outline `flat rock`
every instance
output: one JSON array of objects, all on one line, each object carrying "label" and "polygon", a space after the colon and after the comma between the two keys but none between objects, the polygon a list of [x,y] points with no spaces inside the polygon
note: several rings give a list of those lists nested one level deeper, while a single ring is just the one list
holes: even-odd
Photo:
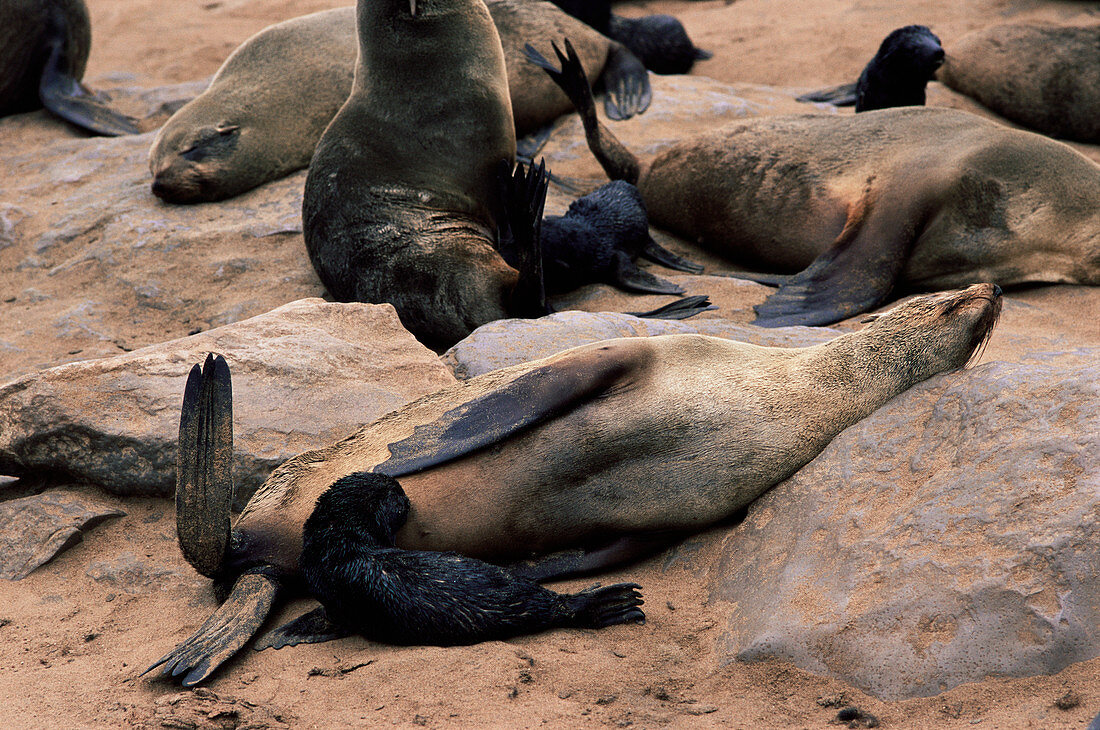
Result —
[{"label": "flat rock", "polygon": [[719,557],[710,568],[711,602],[732,607],[732,615],[717,644],[727,661],[780,657],[814,672],[832,675],[882,699],[926,696],[991,676],[1027,676],[1055,673],[1070,664],[1100,655],[1100,508],[1100,349],[1032,354],[1019,363],[996,362],[933,378],[898,397],[840,435],[814,461],[751,505],[747,518],[724,538]]},{"label": "flat rock", "polygon": [[535,320],[514,319],[502,320],[483,325],[446,352],[442,358],[459,379],[465,379],[496,369],[551,355],[559,351],[589,343],[619,337],[641,337],[671,334],[702,334],[747,342],[765,346],[808,346],[829,340],[841,334],[838,330],[818,327],[763,328],[716,319],[665,320],[640,318],[623,313],[566,311]]},{"label": "flat rock", "polygon": [[187,372],[210,351],[226,355],[233,373],[235,400],[235,475],[238,503],[243,503],[275,465],[302,451],[328,443],[415,398],[455,382],[445,366],[402,327],[391,305],[337,304],[307,298],[245,321],[109,358],[67,364],[0,384],[0,473],[19,476],[53,471],[100,485],[118,495],[172,495],[174,486],[179,413]]},{"label": "flat rock", "polygon": [[91,529],[107,518],[125,515],[121,510],[73,491],[60,489],[0,502],[0,578],[17,581],[82,539],[82,531]]}]

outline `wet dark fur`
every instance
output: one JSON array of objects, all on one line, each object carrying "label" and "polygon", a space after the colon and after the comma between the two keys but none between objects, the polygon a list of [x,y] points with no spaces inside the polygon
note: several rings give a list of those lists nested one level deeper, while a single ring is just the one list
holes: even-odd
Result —
[{"label": "wet dark fur", "polygon": [[321,601],[329,618],[342,627],[388,643],[452,645],[467,644],[566,626],[595,628],[644,619],[636,584],[621,584],[569,594],[559,594],[482,561],[452,553],[402,550],[395,548],[395,533],[406,521],[410,503],[397,481],[384,475],[361,472],[340,479],[318,499],[316,509],[305,523],[300,564],[311,593]]},{"label": "wet dark fur", "polygon": [[883,41],[876,54],[863,70],[857,83],[856,113],[902,106],[924,106],[926,99],[926,86],[944,61],[944,52],[939,40],[925,25],[911,25],[894,30]]},{"label": "wet dark fur", "polygon": [[623,45],[639,58],[647,69],[657,74],[681,74],[689,72],[696,60],[710,59],[711,53],[695,47],[680,21],[670,15],[653,15],[635,19],[612,15],[610,0],[550,0],[565,12]]}]

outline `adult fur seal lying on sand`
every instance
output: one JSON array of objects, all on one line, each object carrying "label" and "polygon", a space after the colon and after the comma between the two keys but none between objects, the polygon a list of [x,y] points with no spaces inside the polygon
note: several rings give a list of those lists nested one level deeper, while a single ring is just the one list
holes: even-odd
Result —
[{"label": "adult fur seal lying on sand", "polygon": [[558,80],[580,110],[589,146],[611,179],[636,180],[653,224],[675,232],[748,267],[769,272],[800,272],[789,276],[763,275],[745,277],[779,286],[779,290],[756,308],[758,324],[769,326],[829,324],[877,306],[896,290],[929,290],[989,280],[1004,285],[1040,282],[1100,285],[1100,166],[1063,144],[954,110],[908,107],[848,116],[796,115],[745,120],[687,139],[662,152],[645,170],[597,119],[587,82],[574,54],[558,54],[564,68],[561,72],[530,48],[532,59]]},{"label": "adult fur seal lying on sand", "polygon": [[[315,13],[273,25],[245,41],[224,63],[205,92],[179,110],[158,133],[149,152],[153,194],[171,203],[207,202],[228,198],[308,165],[321,134],[351,93],[358,49],[354,6]],[[599,78],[608,90],[606,106],[610,118],[623,119],[646,110],[650,97],[648,77],[641,63],[619,45],[562,12],[549,3],[533,0],[489,0],[487,6],[502,39],[514,124],[520,136],[537,129],[572,109],[570,101],[546,76],[526,62],[521,54],[525,42],[569,36],[575,39],[582,63],[592,78]]]},{"label": "adult fur seal lying on sand", "polygon": [[1100,26],[1072,27],[1029,25],[997,25],[973,32],[955,42],[938,77],[946,85],[977,100],[1002,116],[1027,127],[1051,136],[1091,143],[1100,143]]},{"label": "adult fur seal lying on sand", "polygon": [[[962,291],[917,297],[874,319],[866,328],[810,348],[769,348],[693,334],[607,340],[484,374],[415,401],[325,448],[302,453],[276,469],[230,526],[232,439],[229,373],[224,361],[209,359],[205,374],[191,371],[181,419],[176,516],[181,550],[197,570],[231,591],[227,600],[196,633],[152,666],[190,686],[201,681],[248,642],[264,621],[280,592],[307,587],[325,606],[281,628],[272,645],[321,640],[355,630],[385,641],[455,643],[575,622],[577,597],[538,594],[528,582],[603,568],[631,559],[730,516],[812,459],[840,432],[909,387],[937,373],[962,367],[989,336],[1000,309],[1000,290],[989,283]],[[640,617],[632,583],[583,598],[609,624]],[[534,555],[543,557],[507,572],[479,562],[524,560]],[[528,623],[526,608],[543,618]]]},{"label": "adult fur seal lying on sand", "polygon": [[90,23],[87,8],[83,0],[5,0],[0,6],[0,116],[32,111],[43,107],[76,126],[97,134],[112,136],[138,133],[130,119],[108,108],[104,102],[80,83],[91,46]]}]

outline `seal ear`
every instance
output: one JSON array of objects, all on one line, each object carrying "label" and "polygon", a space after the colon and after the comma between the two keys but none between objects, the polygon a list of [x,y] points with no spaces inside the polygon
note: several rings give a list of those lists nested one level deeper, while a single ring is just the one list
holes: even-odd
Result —
[{"label": "seal ear", "polygon": [[212,579],[219,575],[229,543],[231,507],[233,494],[232,471],[233,450],[232,433],[232,387],[229,368],[224,358],[210,353],[201,369],[196,363],[189,374],[181,413],[177,467],[176,503],[178,541],[185,558],[200,573]]}]

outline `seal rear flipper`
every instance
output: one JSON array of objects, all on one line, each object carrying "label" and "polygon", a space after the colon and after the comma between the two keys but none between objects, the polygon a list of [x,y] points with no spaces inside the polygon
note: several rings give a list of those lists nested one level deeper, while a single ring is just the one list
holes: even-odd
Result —
[{"label": "seal rear flipper", "polygon": [[647,110],[652,100],[652,91],[647,70],[640,60],[624,46],[614,44],[609,50],[608,56],[600,79],[607,94],[605,101],[605,112],[609,118],[618,121],[626,120]]},{"label": "seal rear flipper", "polygon": [[304,643],[321,643],[345,637],[352,633],[334,624],[328,617],[322,605],[271,631],[259,638],[253,647],[254,651],[262,651],[269,648],[280,649],[286,646],[293,646]]},{"label": "seal rear flipper", "polygon": [[646,312],[624,312],[630,315],[643,318],[678,320],[688,318],[706,311],[717,310],[717,306],[711,304],[707,295],[692,295]]},{"label": "seal rear flipper", "polygon": [[525,173],[522,164],[517,165],[507,188],[505,200],[505,209],[520,274],[512,298],[513,313],[518,316],[535,317],[545,316],[549,311],[547,305],[541,243],[541,228],[548,183],[544,160],[538,166],[530,165]]},{"label": "seal rear flipper", "polygon": [[640,255],[646,259],[672,269],[695,274],[703,273],[704,266],[685,259],[661,246],[650,236]]},{"label": "seal rear flipper", "polygon": [[612,272],[614,282],[620,287],[627,290],[646,293],[669,294],[684,294],[683,288],[669,281],[660,278],[640,268],[623,251],[617,251],[614,256],[614,268]]},{"label": "seal rear flipper", "polygon": [[192,686],[204,680],[223,663],[237,653],[260,628],[276,600],[280,586],[276,579],[262,572],[247,572],[237,579],[228,598],[192,636],[146,669],[142,674],[146,674],[163,665],[162,675],[174,678],[184,675],[181,685]]},{"label": "seal rear flipper", "polygon": [[200,573],[212,579],[219,575],[230,540],[230,522],[233,493],[232,473],[233,451],[232,406],[232,386],[229,368],[224,358],[210,353],[201,368],[196,364],[191,370],[187,381],[181,413],[177,459],[176,510],[179,545],[187,561]]},{"label": "seal rear flipper", "polygon": [[805,103],[826,103],[836,106],[854,106],[858,100],[857,83],[853,82],[833,87],[819,90],[796,97],[797,101]]},{"label": "seal rear flipper", "polygon": [[556,43],[552,44],[562,68],[558,69],[529,44],[525,45],[524,53],[528,61],[542,68],[567,95],[581,117],[588,146],[611,180],[623,180],[636,185],[640,175],[640,166],[637,160],[598,119],[593,94],[582,64],[570,41],[565,39],[566,53],[562,53]]},{"label": "seal rear flipper", "polygon": [[790,274],[777,274],[762,272],[739,272],[720,273],[721,276],[750,281],[774,287],[782,286],[794,279],[796,275]]},{"label": "seal rear flipper", "polygon": [[[807,268],[780,284],[779,289],[762,303],[754,307],[757,317],[752,324],[767,327],[828,325],[868,310],[883,302],[889,295],[907,259],[913,239],[905,240],[899,238],[907,227],[896,224],[897,211],[893,211],[895,222],[888,225],[870,225],[865,222],[866,205],[862,205],[862,212],[851,218],[832,247],[818,256]],[[893,238],[884,234],[894,230]]]},{"label": "seal rear flipper", "polygon": [[566,353],[551,364],[540,366],[493,390],[447,412],[434,422],[417,426],[411,436],[388,445],[391,456],[371,470],[376,473],[397,477],[421,471],[458,458],[482,448],[508,439],[511,435],[560,415],[604,392],[627,377],[641,362],[631,349],[611,343],[599,347]]},{"label": "seal rear flipper", "polygon": [[117,136],[140,133],[132,119],[112,110],[99,98],[87,89],[66,70],[62,70],[63,60],[62,54],[65,32],[62,25],[47,42],[51,49],[49,57],[43,69],[39,84],[39,97],[45,108],[69,122],[94,133],[107,136]]}]

